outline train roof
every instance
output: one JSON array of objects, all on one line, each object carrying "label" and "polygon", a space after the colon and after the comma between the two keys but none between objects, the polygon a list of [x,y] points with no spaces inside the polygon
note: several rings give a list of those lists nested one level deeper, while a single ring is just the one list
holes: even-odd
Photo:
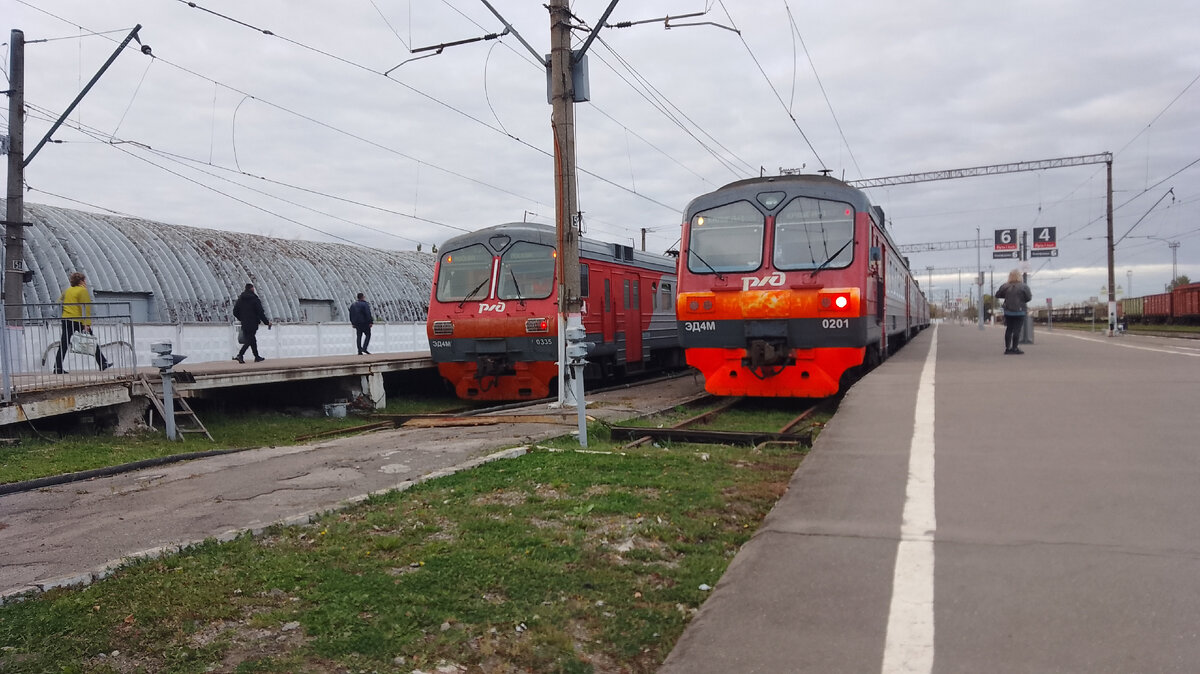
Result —
[{"label": "train roof", "polygon": [[[801,187],[808,193],[815,197],[832,199],[849,203],[860,211],[871,212],[876,209],[863,191],[838,179],[823,175],[813,174],[791,174],[778,176],[767,176],[740,180],[725,185],[713,191],[695,198],[687,205],[686,214],[728,201],[731,195],[752,195],[765,191],[769,191],[771,186]],[[882,225],[882,211],[879,210],[880,225]]]},{"label": "train roof", "polygon": [[[872,203],[864,191],[841,180],[829,176],[816,174],[790,174],[777,176],[766,176],[735,181],[695,198],[687,205],[684,215],[685,222],[689,219],[688,214],[727,203],[732,199],[743,199],[755,203],[753,196],[760,193],[770,191],[772,186],[785,186],[803,189],[807,195],[849,203],[858,211],[872,214],[893,249],[897,246],[886,226],[885,214],[882,208]],[[910,266],[907,257],[901,256],[906,266]]]},{"label": "train roof", "polygon": [[[538,223],[513,222],[494,225],[448,239],[439,248],[439,255],[476,243],[483,243],[497,254],[505,249],[511,241],[527,241],[557,247],[557,231],[554,226]],[[588,238],[581,238],[580,255],[583,260],[611,261],[664,272],[672,272],[676,269],[674,258],[636,250],[632,247],[617,243],[610,243]],[[510,241],[496,242],[491,240],[498,236],[509,236]]]}]

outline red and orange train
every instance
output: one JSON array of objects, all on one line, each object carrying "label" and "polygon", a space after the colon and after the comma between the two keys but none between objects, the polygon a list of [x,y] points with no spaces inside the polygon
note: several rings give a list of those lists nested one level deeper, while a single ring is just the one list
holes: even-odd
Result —
[{"label": "red and orange train", "polygon": [[[440,373],[460,398],[472,400],[527,400],[545,398],[555,389],[558,373],[558,285],[556,275],[556,232],[552,226],[530,223],[510,223],[489,227],[448,240],[439,248],[427,325],[431,353]],[[582,318],[590,346],[585,376],[594,379],[683,364],[674,318],[675,276],[673,258],[635,251],[632,247],[583,239],[580,246]]]},{"label": "red and orange train", "polygon": [[840,392],[855,373],[875,366],[930,323],[926,298],[886,229],[882,210],[871,204],[863,192],[839,180],[824,175],[787,175],[737,181],[694,199],[686,208],[678,270],[677,318],[687,363],[704,374],[706,390],[719,396],[824,397]]},{"label": "red and orange train", "polygon": [[[586,239],[581,244],[583,323],[589,342],[587,376],[594,378],[683,364],[683,359],[703,374],[707,391],[723,396],[826,397],[842,391],[854,376],[881,362],[930,323],[927,300],[885,227],[883,214],[861,191],[841,181],[822,175],[790,175],[737,181],[695,199],[686,208],[678,260]],[[475,400],[521,400],[548,397],[557,382],[558,339],[555,229],[545,225],[510,222],[456,237],[444,243],[436,267],[427,328],[433,361],[460,398]]]}]

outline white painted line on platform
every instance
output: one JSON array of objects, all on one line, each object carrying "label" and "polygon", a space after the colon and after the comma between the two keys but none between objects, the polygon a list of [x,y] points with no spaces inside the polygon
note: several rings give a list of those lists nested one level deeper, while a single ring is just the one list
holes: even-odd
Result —
[{"label": "white painted line on platform", "polygon": [[904,510],[893,580],[893,587],[882,666],[882,673],[927,674],[932,671],[934,656],[934,539],[936,530],[934,469],[935,373],[937,346],[937,327],[933,331],[930,349],[921,373],[917,395]]},{"label": "white painted line on platform", "polygon": [[1068,337],[1091,342],[1111,345],[1125,348],[1193,357],[1200,357],[1200,351],[1196,351],[1194,346],[1181,346],[1170,348],[1162,348],[1137,345],[1123,342],[1123,337],[1103,338],[1103,339],[1063,332],[1051,333],[1047,332],[1039,334],[1052,334],[1056,336]]}]

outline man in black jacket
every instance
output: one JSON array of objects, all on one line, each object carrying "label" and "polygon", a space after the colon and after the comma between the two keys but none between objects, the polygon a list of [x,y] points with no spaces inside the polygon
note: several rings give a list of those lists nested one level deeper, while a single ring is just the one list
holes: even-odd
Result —
[{"label": "man in black jacket", "polygon": [[356,342],[359,355],[371,355],[367,349],[371,338],[371,327],[373,323],[373,317],[369,303],[365,299],[364,293],[357,293],[357,300],[349,307],[349,318],[356,332]]},{"label": "man in black jacket", "polygon": [[256,363],[266,360],[259,353],[256,338],[259,323],[267,325],[269,330],[272,325],[265,313],[261,300],[256,294],[253,284],[247,283],[244,290],[235,303],[233,310],[233,315],[241,324],[242,341],[243,345],[237,355],[232,359],[240,363],[245,363],[243,357],[247,349],[251,349]]}]

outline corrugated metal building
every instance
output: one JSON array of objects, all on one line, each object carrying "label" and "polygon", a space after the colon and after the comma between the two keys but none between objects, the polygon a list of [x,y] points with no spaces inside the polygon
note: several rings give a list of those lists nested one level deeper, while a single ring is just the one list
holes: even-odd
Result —
[{"label": "corrugated metal building", "polygon": [[23,287],[25,304],[58,303],[72,271],[85,272],[94,302],[129,302],[134,323],[232,322],[231,307],[246,283],[253,283],[271,321],[311,323],[348,320],[348,308],[358,292],[366,292],[377,322],[423,322],[427,314],[435,256],[425,252],[376,250],[335,243],[320,243],[173,225],[139,219],[26,203],[25,256],[26,268],[34,272],[33,279]]}]

